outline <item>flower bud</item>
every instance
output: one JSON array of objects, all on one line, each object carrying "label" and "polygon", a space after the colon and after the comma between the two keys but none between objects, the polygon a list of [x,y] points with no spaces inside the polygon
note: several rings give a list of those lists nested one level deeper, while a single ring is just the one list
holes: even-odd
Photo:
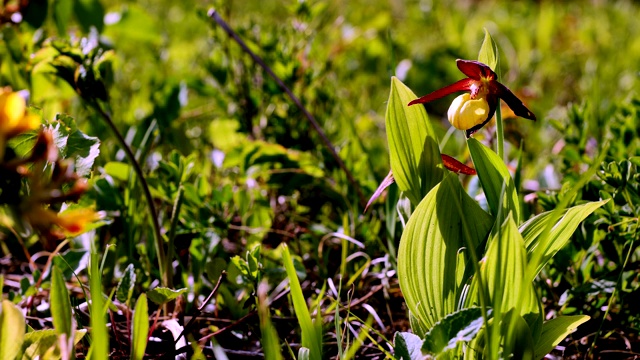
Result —
[{"label": "flower bud", "polygon": [[489,105],[484,97],[482,97],[475,99],[471,99],[469,93],[465,93],[454,99],[448,111],[448,121],[456,128],[462,130],[467,130],[486,121],[489,111]]}]

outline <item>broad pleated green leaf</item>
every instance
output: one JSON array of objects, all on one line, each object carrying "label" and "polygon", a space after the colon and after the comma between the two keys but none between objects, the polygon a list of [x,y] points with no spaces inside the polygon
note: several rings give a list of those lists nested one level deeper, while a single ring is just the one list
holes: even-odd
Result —
[{"label": "broad pleated green leaf", "polygon": [[535,346],[535,358],[540,359],[550,352],[557,345],[569,334],[573,332],[580,325],[590,319],[590,317],[586,315],[578,315],[574,316],[562,316],[548,321],[543,324],[541,336]]},{"label": "broad pleated green leaf", "polygon": [[418,97],[399,80],[393,76],[391,83],[391,90],[386,112],[385,120],[390,154],[391,170],[400,190],[406,194],[415,207],[425,195],[442,179],[443,173],[440,154],[436,137],[423,106],[419,105],[407,106],[410,101]]},{"label": "broad pleated green leaf", "polygon": [[72,309],[66,284],[61,271],[57,266],[52,266],[52,279],[50,293],[50,308],[54,327],[59,335],[66,334],[69,339],[71,335],[72,323]]},{"label": "broad pleated green leaf", "polygon": [[14,304],[8,300],[2,300],[2,308],[0,314],[0,360],[14,360],[20,351],[22,344],[24,340],[26,325],[25,319],[20,309]]},{"label": "broad pleated green leaf", "polygon": [[130,358],[133,360],[140,360],[144,358],[148,340],[149,324],[148,305],[146,293],[142,293],[136,302],[132,333],[133,333],[133,338],[131,343],[132,349]]},{"label": "broad pleated green leaf", "polygon": [[[430,328],[447,315],[457,310],[457,305],[462,293],[462,286],[466,281],[463,277],[467,264],[468,256],[467,243],[472,243],[476,247],[486,238],[494,220],[462,189],[457,176],[451,174],[443,179],[441,183],[432,189],[415,210],[408,222],[400,242],[398,257],[398,277],[408,308],[426,328]],[[468,234],[470,238],[468,242],[463,238]]]},{"label": "broad pleated green leaf", "polygon": [[543,249],[538,246],[538,238],[548,224],[548,221],[551,219],[552,211],[545,212],[538,215],[521,225],[520,231],[524,239],[528,254],[530,260],[534,252],[543,252],[542,260],[535,270],[536,275],[542,268],[561,248],[565,246],[581,222],[592,213],[607,202],[607,200],[602,201],[592,202],[570,208],[563,215],[553,228],[549,234],[550,240],[547,247]]},{"label": "broad pleated green leaf", "polygon": [[[467,142],[474,165],[492,214],[496,217],[499,213],[501,203],[503,219],[499,219],[498,223],[502,223],[502,220],[512,211],[516,222],[520,217],[520,207],[517,193],[514,182],[509,172],[504,163],[495,152],[483,145],[476,139],[470,137]],[[505,199],[501,201],[503,183],[506,183],[505,192]]]},{"label": "broad pleated green leaf", "polygon": [[508,358],[506,355],[513,359],[528,360],[534,360],[534,353],[535,347],[531,329],[525,319],[521,316],[510,312],[506,317],[506,321],[503,322],[504,326],[502,330],[503,334],[505,334],[507,341],[507,345],[505,350],[503,350],[503,358]]},{"label": "broad pleated green leaf", "polygon": [[509,215],[498,231],[494,233],[490,239],[483,269],[483,278],[489,288],[490,305],[494,310],[494,317],[499,310],[499,314],[505,314],[514,309],[519,309],[518,314],[524,317],[532,331],[533,339],[537,340],[541,330],[542,322],[542,311],[540,302],[535,292],[534,284],[526,280],[527,257],[524,242],[512,217]]},{"label": "broad pleated green leaf", "polygon": [[442,353],[455,348],[459,342],[469,342],[475,337],[484,325],[484,321],[481,308],[473,307],[457,311],[447,316],[432,327],[426,335],[422,346],[422,350],[429,354],[436,356]]}]

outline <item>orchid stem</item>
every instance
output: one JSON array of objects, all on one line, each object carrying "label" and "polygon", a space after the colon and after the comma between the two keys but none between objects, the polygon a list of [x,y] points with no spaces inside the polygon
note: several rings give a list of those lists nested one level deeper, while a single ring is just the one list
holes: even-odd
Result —
[{"label": "orchid stem", "polygon": [[501,160],[505,161],[504,154],[504,130],[502,118],[501,113],[501,105],[499,100],[496,110],[496,124],[497,146],[497,153]]}]

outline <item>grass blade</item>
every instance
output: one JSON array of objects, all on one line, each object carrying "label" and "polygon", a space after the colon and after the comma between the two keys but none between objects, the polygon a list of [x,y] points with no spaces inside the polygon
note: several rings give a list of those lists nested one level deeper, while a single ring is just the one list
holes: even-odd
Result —
[{"label": "grass blade", "polygon": [[50,293],[50,309],[52,316],[54,327],[59,335],[65,334],[68,338],[71,336],[72,320],[71,304],[69,298],[69,294],[61,271],[57,266],[53,266],[52,271],[52,279]]},{"label": "grass blade", "polygon": [[302,334],[302,347],[308,348],[310,353],[310,359],[314,360],[318,360],[322,359],[322,341],[321,324],[314,324],[312,319],[296,273],[292,259],[286,244],[282,245],[283,252],[282,252],[285,269],[290,283],[291,295],[296,317],[300,325]]},{"label": "grass blade", "polygon": [[90,278],[91,310],[91,325],[92,345],[90,351],[94,360],[107,360],[109,352],[109,337],[106,324],[104,310],[104,300],[102,290],[102,280],[99,265],[99,254],[95,252],[91,254]]},{"label": "grass blade", "polygon": [[141,294],[136,303],[132,333],[133,332],[131,358],[133,360],[143,360],[148,340],[149,325],[148,304],[146,294]]}]

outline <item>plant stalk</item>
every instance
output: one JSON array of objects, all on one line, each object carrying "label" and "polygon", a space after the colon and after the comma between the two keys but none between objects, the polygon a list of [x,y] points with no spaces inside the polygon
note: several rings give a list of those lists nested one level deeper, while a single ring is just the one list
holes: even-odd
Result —
[{"label": "plant stalk", "polygon": [[224,30],[242,49],[246,53],[265,71],[288,96],[309,122],[320,137],[322,141],[355,190],[358,195],[362,209],[366,206],[367,201],[357,181],[335,149],[335,148],[315,118],[306,108],[299,99],[259,56],[252,51],[233,29],[229,26],[215,9],[210,9],[207,15]]},{"label": "plant stalk", "polygon": [[116,126],[111,117],[102,107],[98,102],[92,99],[88,99],[88,101],[100,115],[115,135],[126,156],[131,164],[142,188],[143,192],[149,211],[149,217],[153,230],[154,242],[158,258],[159,268],[161,280],[163,285],[168,287],[170,282],[166,272],[166,262],[172,263],[170,259],[167,259],[164,248],[164,243],[158,218],[158,214],[147,182],[141,167],[133,152]]},{"label": "plant stalk", "polygon": [[504,153],[504,127],[502,118],[501,113],[501,100],[499,100],[496,110],[496,122],[497,152],[498,156],[504,161],[505,160]]}]

